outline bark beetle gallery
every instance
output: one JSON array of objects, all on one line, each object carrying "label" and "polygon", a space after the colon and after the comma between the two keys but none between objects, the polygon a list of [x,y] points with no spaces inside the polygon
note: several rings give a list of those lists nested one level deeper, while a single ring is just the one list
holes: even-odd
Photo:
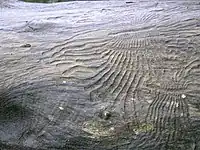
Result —
[{"label": "bark beetle gallery", "polygon": [[[153,150],[189,150],[200,149],[200,119],[199,112],[200,84],[200,6],[198,1],[159,1],[155,2],[139,1],[130,3],[122,2],[70,2],[59,4],[31,4],[18,1],[14,3],[2,4],[2,17],[0,25],[1,36],[0,47],[0,149],[28,149],[95,150]],[[17,11],[19,17],[14,19],[9,15],[11,11]]]}]

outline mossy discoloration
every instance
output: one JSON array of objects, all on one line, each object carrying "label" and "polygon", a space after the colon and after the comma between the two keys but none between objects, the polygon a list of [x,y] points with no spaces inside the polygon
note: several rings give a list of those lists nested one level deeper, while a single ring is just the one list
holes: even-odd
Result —
[{"label": "mossy discoloration", "polygon": [[106,124],[106,123],[102,121],[92,120],[84,122],[82,129],[87,132],[93,135],[91,136],[94,138],[109,136],[113,134],[113,129],[115,128],[112,128],[112,127],[108,125],[107,127]]},{"label": "mossy discoloration", "polygon": [[149,132],[153,130],[153,125],[149,123],[142,123],[135,125],[137,124],[131,123],[126,123],[123,125],[113,127],[115,126],[111,124],[110,125],[106,122],[105,121],[91,120],[84,122],[84,123],[82,127],[83,130],[93,135],[91,136],[94,138],[95,138],[108,136],[124,134],[124,133],[129,135],[130,134],[134,134],[136,135],[145,132]]},{"label": "mossy discoloration", "polygon": [[136,132],[140,132],[138,133],[143,132],[148,132],[153,130],[153,125],[148,123],[143,123],[141,124],[136,127],[135,126],[133,130]]}]

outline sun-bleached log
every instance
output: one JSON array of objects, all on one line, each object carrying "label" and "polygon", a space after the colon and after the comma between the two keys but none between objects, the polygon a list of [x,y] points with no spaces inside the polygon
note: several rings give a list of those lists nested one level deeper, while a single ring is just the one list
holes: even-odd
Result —
[{"label": "sun-bleached log", "polygon": [[132,1],[81,1],[47,4],[28,3],[17,1],[0,1],[0,126],[0,149],[12,149],[77,150],[112,150],[117,149],[144,150],[200,149],[200,101],[200,8],[199,1],[162,1],[134,0]]}]

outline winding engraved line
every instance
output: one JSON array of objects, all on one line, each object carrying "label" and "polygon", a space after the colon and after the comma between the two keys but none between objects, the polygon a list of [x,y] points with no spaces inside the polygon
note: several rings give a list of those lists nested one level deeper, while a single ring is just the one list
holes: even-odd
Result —
[{"label": "winding engraved line", "polygon": [[175,96],[175,106],[173,114],[174,112],[174,118],[172,119],[174,119],[173,123],[173,127],[174,129],[173,133],[171,137],[171,141],[175,140],[177,137],[177,121],[178,123],[177,115],[176,114],[178,101],[176,97],[178,96]]},{"label": "winding engraved line", "polygon": [[73,46],[63,48],[63,50],[66,50],[65,53],[67,52],[71,52],[69,51],[73,52],[88,53],[90,53],[94,51],[93,49],[95,49],[99,50],[99,48],[104,46],[108,43],[107,42],[101,43],[97,43],[93,42],[95,43],[91,42],[93,43],[84,43],[84,45],[82,46],[77,47],[73,45]]},{"label": "winding engraved line", "polygon": [[[67,52],[74,51],[72,52],[79,51],[80,53],[86,51],[91,51],[91,49],[97,47],[95,48],[98,48],[104,46],[106,44],[106,40],[98,40],[91,42],[87,42],[87,40],[86,38],[86,42],[82,44],[78,43],[80,44],[69,46],[70,45],[65,46],[65,43],[63,46],[65,47],[62,47],[56,46],[52,48],[48,51],[42,53],[42,55],[49,55],[49,58],[55,57],[59,57],[60,56],[66,52],[69,51]],[[71,42],[67,42],[66,44],[70,44],[70,43],[74,44],[75,41],[69,41]],[[80,40],[79,38],[80,43],[81,42],[85,41],[85,40]],[[81,48],[82,49],[77,49],[79,48],[78,47]],[[93,40],[95,39],[90,39]],[[75,46],[79,46],[77,47]],[[103,42],[105,43],[102,43]],[[95,45],[96,43],[96,46]]]},{"label": "winding engraved line", "polygon": [[77,53],[73,52],[75,51],[71,52],[67,52],[69,51],[64,52],[64,56],[67,56],[72,57],[70,56],[79,57],[87,57],[93,55],[99,55],[103,53],[104,52],[110,51],[106,49],[99,51],[101,52],[98,52],[93,49],[91,52],[88,52],[80,53],[81,52]]},{"label": "winding engraved line", "polygon": [[75,60],[73,61],[80,62],[89,62],[94,61],[100,59],[102,59],[106,57],[106,54],[110,52],[109,50],[104,50],[106,51],[102,51],[102,53],[96,54],[82,55],[78,55],[68,54],[66,55],[64,54],[58,57],[60,59]]},{"label": "winding engraved line", "polygon": [[[100,56],[101,58],[105,58],[105,57],[110,55],[110,53],[114,53],[114,51],[110,50],[109,49],[107,53],[107,51],[102,53]],[[112,59],[111,62],[113,61]]]},{"label": "winding engraved line", "polygon": [[[125,64],[121,67],[123,68],[119,70],[121,70],[120,74],[123,70],[124,72],[124,68],[126,70],[131,70],[133,64],[133,60],[131,59],[132,53],[133,52],[129,52],[129,55],[126,57],[128,57],[127,64]],[[119,76],[118,75],[118,77],[119,77]]]},{"label": "winding engraved line", "polygon": [[119,30],[114,32],[112,32],[108,34],[109,36],[114,35],[126,34],[129,33],[127,34],[134,33],[140,31],[148,33],[149,30],[154,28],[154,25],[150,26],[149,26],[138,28],[131,28],[123,30]]},{"label": "winding engraved line", "polygon": [[[105,45],[106,42],[108,42],[108,39],[98,39],[96,40],[92,38],[88,39],[87,38],[85,39],[79,39],[74,41],[70,41],[70,42],[66,44],[67,46],[62,48],[67,49],[65,48],[69,49],[73,48],[71,49],[82,47],[80,48],[91,45],[96,47],[95,45],[101,44],[99,45]],[[89,46],[88,48],[90,48]]]},{"label": "winding engraved line", "polygon": [[147,46],[152,46],[156,43],[156,39],[154,39],[155,37],[154,38],[140,37],[141,36],[138,32],[139,35],[137,37],[137,34],[129,35],[118,36],[113,38],[109,44],[110,47],[119,49],[122,50],[120,49],[132,50],[132,48],[143,48]]},{"label": "winding engraved line", "polygon": [[116,47],[117,47],[124,41],[121,40],[121,41],[116,42],[111,46]]},{"label": "winding engraved line", "polygon": [[[135,118],[134,119],[136,120],[138,128],[139,126],[139,119],[137,115],[136,108],[136,103],[133,99],[132,101],[134,106],[133,105],[134,109],[133,107],[134,115]],[[138,91],[137,93],[136,89],[133,90],[132,98],[139,96],[138,95]],[[126,114],[125,113],[125,115],[126,115]],[[147,130],[146,129],[146,131],[147,131]]]},{"label": "winding engraved line", "polygon": [[[148,146],[147,142],[148,143],[153,139],[155,139],[155,135],[154,132],[150,132],[143,135],[144,136],[139,137],[139,141],[140,141],[142,142],[138,143],[137,148],[142,148],[143,149],[147,148],[147,144]],[[146,148],[145,146],[146,144]]]},{"label": "winding engraved line", "polygon": [[148,122],[147,119],[149,117],[151,121],[152,115],[152,106],[153,108],[156,103],[158,98],[159,98],[160,92],[159,92],[157,93],[156,94],[156,95],[153,101],[148,108],[146,119],[146,122]]},{"label": "winding engraved line", "polygon": [[[169,100],[168,104],[170,104],[167,108],[166,113],[167,111],[167,116],[164,118],[163,123],[164,121],[163,128],[166,129],[166,124],[170,122],[166,121],[168,120],[170,116],[168,115],[170,108],[170,107],[173,102],[173,97],[171,96],[169,96]],[[167,104],[167,103],[166,102],[166,104]]]},{"label": "winding engraved line", "polygon": [[[146,51],[148,50],[145,48],[144,57],[145,58],[148,69],[149,76],[150,75],[155,76],[155,73],[154,75],[152,65],[148,59],[148,56],[147,58],[146,54],[150,53]],[[145,52],[146,52],[146,53],[145,54]]]},{"label": "winding engraved line", "polygon": [[[157,129],[157,127],[155,121],[156,120],[158,119],[157,116],[156,112],[157,114],[157,108],[159,104],[160,100],[161,99],[161,100],[166,97],[162,95],[161,94],[160,92],[158,96],[155,100],[155,102],[152,108],[150,118],[152,121],[153,119],[153,123]],[[160,97],[161,95],[161,98]]]},{"label": "winding engraved line", "polygon": [[[182,108],[183,112],[182,112],[185,120],[185,116],[187,120],[186,123],[188,123],[188,125],[190,125],[189,122],[190,124],[189,115],[189,107],[187,102],[186,99],[181,99],[183,106],[182,104]],[[186,107],[184,110],[184,105]]]},{"label": "winding engraved line", "polygon": [[156,118],[155,117],[154,115],[154,119],[156,119],[155,125],[156,125],[156,132],[162,131],[161,130],[161,126],[159,126],[160,124],[159,125],[159,120],[161,117],[160,113],[162,112],[160,112],[161,108],[162,104],[163,106],[163,102],[165,105],[164,101],[165,103],[168,99],[166,98],[170,97],[166,94],[164,94],[162,98],[160,99],[162,100],[158,100],[161,102],[158,102],[155,108],[155,112]]},{"label": "winding engraved line", "polygon": [[[109,56],[107,55],[111,52],[109,49],[108,51],[104,51],[101,53],[105,53],[100,55],[95,56],[92,58],[76,58],[75,61],[78,62],[83,63],[87,63],[91,64],[91,62],[95,62],[96,61],[100,62],[101,61],[107,57]],[[106,63],[105,60],[104,62]]]},{"label": "winding engraved line", "polygon": [[[114,83],[117,79],[116,77],[118,77],[121,72],[122,72],[124,68],[127,68],[127,64],[129,67],[130,63],[129,65],[131,59],[129,58],[131,57],[127,57],[127,53],[129,52],[126,52],[126,56],[124,57],[123,58],[120,62],[120,64],[119,64],[117,69],[115,69],[119,71],[114,73],[116,74],[113,75],[113,77],[110,82],[108,82],[103,86],[107,88],[104,88],[104,91],[108,93],[110,93],[109,90],[110,92],[110,88]],[[102,97],[103,93],[99,95],[102,99]]]},{"label": "winding engraved line", "polygon": [[[103,48],[107,45],[107,41],[106,43],[96,44],[89,46],[91,45],[85,45],[88,46],[80,49],[76,49],[78,48],[74,49],[70,50],[71,49],[67,50],[70,51],[78,53],[93,53],[94,51],[98,52],[99,50],[101,53],[102,49]],[[109,49],[104,49],[107,50]]]},{"label": "winding engraved line", "polygon": [[[99,69],[97,74],[91,77],[85,79],[86,81],[94,79],[99,76],[101,75],[99,74],[106,72],[107,70],[105,69],[109,69],[108,65],[110,65],[113,60],[117,58],[115,57],[120,54],[119,53],[115,51],[110,51],[108,54],[108,58],[106,62],[99,66]],[[85,90],[87,90],[89,86],[88,84],[85,88]]]},{"label": "winding engraved line", "polygon": [[[185,69],[183,69],[178,73],[178,77],[182,78],[180,77],[184,78],[188,76],[187,75],[190,71],[192,69],[195,67],[200,67],[199,65],[200,65],[200,64],[199,64],[195,64],[199,62],[200,63],[200,60],[198,59],[196,59],[192,61],[183,68]],[[183,74],[184,72],[184,76]]]},{"label": "winding engraved line", "polygon": [[[135,61],[132,61],[132,65],[131,63],[130,67],[132,66],[131,72],[129,72],[127,81],[126,82],[123,86],[123,87],[119,92],[117,96],[115,97],[114,102],[112,105],[112,107],[114,107],[116,103],[117,98],[121,95],[122,97],[123,95],[122,99],[122,100],[124,103],[124,109],[125,115],[126,115],[127,115],[126,111],[126,107],[128,102],[127,103],[128,99],[128,95],[129,95],[131,91],[131,89],[134,94],[137,88],[140,84],[142,77],[139,77],[139,78],[135,85],[134,89],[132,89],[133,87],[133,83],[134,83],[137,76],[139,72],[138,66],[139,68],[139,62],[137,65],[136,71],[134,75],[134,67],[133,62]],[[136,118],[137,118],[136,113],[136,112],[134,113]],[[122,95],[123,93],[127,93],[126,94]],[[137,55],[136,58],[138,59]],[[133,99],[132,102],[134,103]],[[123,81],[122,79],[121,81]],[[123,116],[125,117],[127,117],[125,116]]]},{"label": "winding engraved line", "polygon": [[198,64],[196,64],[192,65],[190,69],[188,69],[186,73],[189,74],[191,74],[189,73],[193,70],[198,70],[199,69],[200,71],[200,59]]},{"label": "winding engraved line", "polygon": [[[124,68],[127,68],[127,63],[124,63],[124,58],[120,63],[118,70],[117,68],[118,71],[112,79],[113,80],[109,83],[111,84],[106,84],[108,85],[106,89],[105,87],[105,91],[107,91],[107,93],[112,93],[110,92],[111,90],[112,89],[118,85],[114,85],[117,80],[118,82],[121,73],[123,72]],[[128,66],[131,66],[129,65],[131,61],[132,60],[130,56],[129,55],[127,62],[128,62]],[[131,55],[130,51],[129,54]],[[101,95],[100,96],[101,98]]]},{"label": "winding engraved line", "polygon": [[67,65],[72,65],[72,62],[62,62],[54,64],[57,66],[55,67],[63,66],[67,66],[65,65],[69,66]]},{"label": "winding engraved line", "polygon": [[[130,80],[130,78],[133,71],[131,71],[131,68],[133,68],[133,60],[131,58],[131,52],[129,52],[129,57],[128,64],[126,64],[126,69],[127,67],[126,71],[128,68],[129,72],[129,76],[126,82],[126,84],[131,82],[129,82]],[[116,101],[118,97],[117,97],[113,100]],[[125,92],[127,97],[128,93]],[[113,107],[115,104],[116,102],[112,103],[114,104]],[[130,65],[130,63],[131,63],[131,64]],[[130,70],[129,71],[129,69],[130,69]]]},{"label": "winding engraved line", "polygon": [[181,106],[180,102],[181,104],[180,100],[181,96],[180,93],[177,97],[177,105],[175,109],[176,109],[175,113],[176,123],[176,131],[177,131],[175,135],[175,138],[178,139],[179,139],[181,135],[185,134],[185,130],[186,129],[182,128],[181,113],[181,111],[180,107],[181,109],[180,104]]},{"label": "winding engraved line", "polygon": [[155,123],[158,124],[159,124],[159,129],[158,133],[159,133],[157,137],[161,137],[163,130],[165,130],[165,127],[164,129],[166,122],[164,122],[164,121],[166,117],[165,115],[164,117],[164,109],[166,106],[168,101],[166,101],[170,99],[170,95],[168,93],[167,96],[163,98],[163,100],[166,99],[165,101],[161,103],[159,110],[163,110],[158,114],[162,113],[161,114],[158,118],[160,119]]},{"label": "winding engraved line", "polygon": [[[86,87],[84,88],[87,90],[91,90],[96,87],[100,85],[103,79],[104,78],[110,73],[113,67],[115,67],[117,62],[119,62],[120,58],[122,58],[123,54],[118,52],[117,53],[117,57],[115,54],[114,59],[111,60],[111,64],[113,64],[108,68],[109,69],[105,71],[107,72],[102,73],[104,74],[100,76],[96,81],[91,84],[90,84]],[[113,61],[115,62],[112,62]],[[99,73],[98,74],[99,76]]]},{"label": "winding engraved line", "polygon": [[55,64],[56,65],[60,63],[65,63],[63,64],[67,63],[65,64],[70,64],[74,62],[71,60],[65,60],[59,59],[61,60],[56,59],[54,60],[49,62],[49,63],[54,65]]},{"label": "winding engraved line", "polygon": [[[121,62],[122,62],[126,61],[127,57],[126,56],[124,56],[128,54],[127,53],[126,51],[125,55],[124,54],[123,52],[121,56],[119,59],[118,58],[116,63],[113,64],[115,64],[114,69],[113,67],[111,71],[112,73],[108,75],[104,81],[101,82],[104,82],[100,85],[102,86],[100,86],[94,90],[90,91],[93,93],[95,93],[96,90],[98,94],[98,91],[102,88],[106,86],[107,83],[108,85],[108,81],[109,82],[111,77],[115,74],[115,69],[117,69],[117,68]],[[102,93],[103,94],[105,94],[103,90]],[[103,80],[103,76],[101,79]]]},{"label": "winding engraved line", "polygon": [[[80,41],[86,41],[91,39],[92,38],[88,38],[84,40],[85,39],[77,39],[73,40],[74,38],[80,35],[92,32],[93,31],[85,31],[87,32],[80,33],[73,36],[65,40],[67,41],[65,43],[54,46],[54,47],[47,51],[42,53],[42,55],[44,55],[51,52],[52,51],[57,48],[59,48],[74,42],[77,41],[75,42]],[[57,51],[56,49],[55,51]]]},{"label": "winding engraved line", "polygon": [[[183,100],[182,101],[181,96],[179,93],[179,100],[178,113],[179,116],[177,117],[181,118],[179,119],[184,118],[184,124],[187,123],[186,121],[185,123],[185,115],[184,114],[185,112]],[[182,127],[183,127],[182,123],[181,126]],[[186,111],[187,111],[187,110],[186,109]],[[187,125],[188,124],[186,124],[186,125]]]},{"label": "winding engraved line", "polygon": [[[52,57],[59,57],[62,53],[65,54],[67,53],[65,52],[69,52],[73,50],[73,52],[77,52],[75,51],[82,52],[91,52],[91,49],[94,48],[98,48],[103,46],[107,44],[105,43],[100,43],[100,45],[95,46],[91,45],[93,46],[86,48],[83,47],[88,46],[87,43],[83,43],[85,44],[79,45],[79,47],[78,47],[74,45],[70,47],[69,46],[67,47],[61,48],[58,52],[58,50],[54,52],[51,56]],[[82,49],[77,49],[80,48]],[[92,44],[91,42],[90,44]]]},{"label": "winding engraved line", "polygon": [[127,71],[126,69],[121,77],[120,81],[119,79],[120,83],[119,81],[118,84],[114,87],[116,88],[111,89],[110,93],[111,92],[112,93],[116,93],[116,90],[121,87],[118,85],[121,85],[123,80],[127,73]]},{"label": "winding engraved line", "polygon": [[145,24],[151,22],[153,21],[151,20],[158,18],[158,15],[154,13],[150,13],[146,14],[148,13],[139,12],[132,18],[131,19],[131,23],[134,24],[138,25]]},{"label": "winding engraved line", "polygon": [[[178,96],[179,101],[178,110],[179,126],[181,127],[178,127],[179,132],[177,133],[179,134],[178,137],[182,135],[180,134],[185,134],[185,127],[183,126],[183,122],[188,128],[188,123],[190,123],[185,121],[185,119],[182,123],[182,118],[185,118],[185,116],[181,113],[185,112],[184,105],[180,94],[178,95],[179,97]],[[179,133],[182,132],[184,133]]]},{"label": "winding engraved line", "polygon": [[[119,90],[119,87],[122,87],[123,83],[123,81],[125,77],[127,74],[127,70],[126,70],[121,79],[117,87],[115,88],[110,92],[115,93],[117,93],[115,92]],[[136,55],[136,61],[139,62],[137,61],[139,58],[140,57]],[[138,71],[138,65],[136,62],[137,68],[136,66],[136,71]],[[135,72],[134,79],[136,77],[136,73]],[[132,72],[133,72],[133,71],[132,70]],[[121,85],[122,86],[120,86],[120,85]]]},{"label": "winding engraved line", "polygon": [[[105,70],[105,72],[103,74],[103,76],[107,76],[105,75],[107,74],[111,71],[113,67],[115,67],[116,64],[115,64],[118,60],[119,57],[123,57],[122,56],[120,53],[116,52],[115,53],[115,54],[111,60],[110,63],[105,63],[107,64],[103,66],[105,67],[99,71],[94,77],[99,76],[100,76],[97,81],[101,80],[101,76],[102,77],[100,73],[104,71]],[[111,64],[111,66],[110,67],[106,66],[108,65]],[[94,84],[97,82],[93,83]]]},{"label": "winding engraved line", "polygon": [[77,65],[72,67],[71,67],[68,69],[62,72],[62,74],[67,74],[68,75],[72,73],[78,71],[82,71],[80,70],[85,71],[89,71],[90,72],[95,70],[91,70],[93,69],[86,67],[88,66]]},{"label": "winding engraved line", "polygon": [[[114,104],[113,102],[112,107],[114,107],[117,101],[118,97],[124,93],[123,91],[124,91],[128,84],[128,82],[126,82],[129,81],[129,80],[132,76],[133,71],[127,71],[127,69],[125,75],[127,76],[127,80],[127,81],[125,79],[126,78],[122,78],[119,85],[121,84],[123,86],[117,86],[122,88],[120,89],[118,89],[118,92],[115,91],[117,91],[117,88],[114,89],[113,93],[117,93],[117,95],[116,95],[114,99]],[[133,76],[134,78],[134,80],[137,74],[137,70],[134,76]]]},{"label": "winding engraved line", "polygon": [[[129,94],[131,93],[129,92],[132,92],[134,98],[135,96],[135,95],[137,92],[136,93],[137,84],[132,91],[131,90],[131,86],[132,88],[133,84],[135,81],[137,73],[135,73],[135,74],[132,79],[131,78],[129,89],[128,87],[127,93],[124,99],[124,104],[125,102],[124,107],[125,118],[127,114],[126,111],[126,109],[128,104],[125,103],[127,103],[128,95]],[[132,101],[134,104],[134,113],[136,119],[137,117],[136,113],[135,109],[136,111],[134,99]]]},{"label": "winding engraved line", "polygon": [[[110,93],[115,93],[113,91],[115,90],[113,89],[119,88],[120,82],[121,82],[123,78],[126,73],[126,69],[127,70],[124,63],[123,64],[121,68],[117,74],[115,78],[115,80],[113,80],[112,84],[110,84],[109,88],[106,90]],[[129,55],[128,60],[128,64],[125,65],[128,65],[128,69],[132,67],[130,66],[133,66],[133,59],[131,59],[132,52],[129,52],[130,57]]]},{"label": "winding engraved line", "polygon": [[[170,110],[168,120],[167,122],[169,123],[169,126],[174,126],[170,124],[173,123],[171,121],[172,117],[171,117],[175,106],[174,97],[171,97],[172,101],[170,104],[169,109]],[[166,141],[167,144],[173,140],[173,139],[172,135],[173,136],[170,131],[167,137],[167,143]]]},{"label": "winding engraved line", "polygon": [[[165,127],[165,123],[170,123],[172,114],[172,111],[176,103],[171,103],[175,100],[173,100],[173,96],[167,95],[169,94],[164,94],[161,99],[163,100],[158,104],[156,105],[160,105],[157,109],[155,108],[156,110],[160,110],[159,108],[161,108],[161,103],[162,105],[163,103],[163,108],[167,103],[166,99],[171,99],[169,103],[170,103],[170,106],[169,106],[167,111],[168,113],[170,109],[170,115],[168,117],[168,122],[165,122],[166,116],[163,120],[160,116],[163,116],[159,114],[159,111],[156,119],[156,123],[155,120],[155,115],[152,115],[149,117],[152,118],[151,116],[153,116],[154,119],[153,119],[155,127],[154,131],[156,132],[153,132],[149,133],[150,139],[154,139],[159,142],[163,140],[162,139],[164,135],[163,135],[166,128],[161,128],[164,124]],[[142,146],[141,147],[147,143],[148,139],[143,140],[143,142],[138,146]],[[155,100],[156,101],[155,105],[158,101],[159,103],[159,96],[157,96]],[[164,123],[163,125],[158,125],[162,123],[161,118],[162,119]],[[172,139],[168,140],[171,141],[171,140]],[[164,101],[165,103],[162,102]],[[148,112],[147,115],[149,114]],[[160,120],[161,122],[159,122]],[[163,129],[163,133],[162,130]]]}]

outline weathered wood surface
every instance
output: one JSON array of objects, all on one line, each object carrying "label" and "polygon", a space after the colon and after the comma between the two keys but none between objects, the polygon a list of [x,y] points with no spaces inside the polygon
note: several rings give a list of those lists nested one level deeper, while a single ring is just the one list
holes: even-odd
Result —
[{"label": "weathered wood surface", "polygon": [[138,150],[142,149],[149,150],[153,149],[172,150],[196,150],[200,149],[200,36],[200,3],[196,1],[157,1],[153,2],[134,0],[130,2],[123,1],[97,2],[73,2],[54,4],[31,4],[20,2],[1,2],[0,21],[0,149],[55,149],[84,150],[129,149]]}]

